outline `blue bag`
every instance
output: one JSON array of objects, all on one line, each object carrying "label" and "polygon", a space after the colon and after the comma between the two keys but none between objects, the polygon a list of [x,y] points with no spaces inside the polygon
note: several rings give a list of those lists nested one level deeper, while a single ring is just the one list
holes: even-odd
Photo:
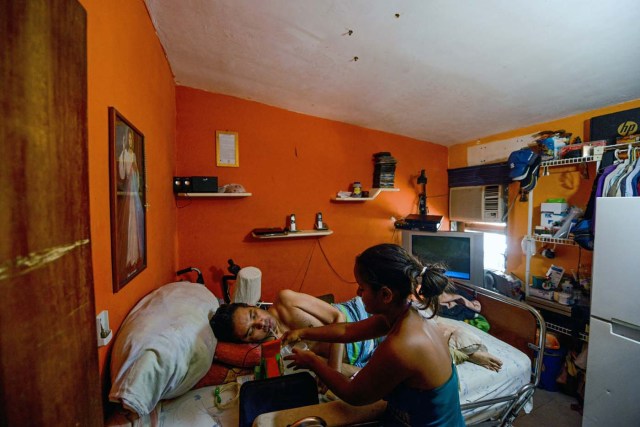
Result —
[{"label": "blue bag", "polygon": [[572,230],[573,234],[573,239],[580,247],[593,252],[594,244],[594,236],[593,231],[591,225],[592,219],[582,219],[576,223]]}]

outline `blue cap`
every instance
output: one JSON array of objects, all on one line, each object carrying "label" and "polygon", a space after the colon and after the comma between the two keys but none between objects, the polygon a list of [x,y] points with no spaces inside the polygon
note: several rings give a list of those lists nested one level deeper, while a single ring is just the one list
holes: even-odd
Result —
[{"label": "blue cap", "polygon": [[524,148],[519,150],[512,152],[508,158],[508,162],[510,170],[510,178],[515,181],[519,181],[525,179],[531,170],[531,168],[540,157],[529,148]]},{"label": "blue cap", "polygon": [[532,165],[528,166],[527,171],[524,178],[520,181],[520,185],[521,191],[527,193],[534,189],[537,183],[539,172],[541,160],[540,156],[536,154],[533,161]]}]

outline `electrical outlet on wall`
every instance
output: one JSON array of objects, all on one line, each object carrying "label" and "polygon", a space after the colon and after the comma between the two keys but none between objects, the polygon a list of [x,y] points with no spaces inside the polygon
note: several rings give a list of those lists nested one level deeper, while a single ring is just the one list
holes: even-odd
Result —
[{"label": "electrical outlet on wall", "polygon": [[96,329],[97,333],[98,347],[105,346],[110,342],[113,336],[113,332],[109,327],[109,322],[108,311],[104,310],[96,317]]}]

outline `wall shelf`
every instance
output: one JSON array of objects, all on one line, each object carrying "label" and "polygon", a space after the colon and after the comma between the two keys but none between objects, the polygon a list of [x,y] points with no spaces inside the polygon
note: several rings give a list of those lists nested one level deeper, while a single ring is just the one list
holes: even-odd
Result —
[{"label": "wall shelf", "polygon": [[177,193],[177,197],[192,198],[237,198],[248,197],[252,195],[252,193]]},{"label": "wall shelf", "polygon": [[549,236],[541,235],[537,235],[533,234],[535,235],[530,236],[534,241],[544,243],[548,243],[566,245],[575,246],[576,244],[574,240],[572,239],[560,238],[556,238]]},{"label": "wall shelf", "polygon": [[[573,332],[572,329],[568,328],[548,322],[544,322],[546,323],[547,330],[559,333],[570,336],[573,336]],[[582,341],[588,342],[588,338],[589,338],[588,334],[584,332],[580,332],[579,331],[578,336]]]},{"label": "wall shelf", "polygon": [[257,239],[279,239],[313,237],[320,237],[329,235],[333,234],[333,230],[300,230],[296,232],[286,232],[282,234],[268,235],[257,235],[252,232],[252,236]]},{"label": "wall shelf", "polygon": [[584,163],[588,163],[593,162],[599,160],[593,156],[587,156],[585,157],[581,157],[564,159],[560,159],[552,160],[541,162],[540,168],[548,167],[570,165]]},{"label": "wall shelf", "polygon": [[372,188],[369,193],[369,197],[333,197],[332,200],[338,202],[360,202],[374,200],[382,191],[389,192],[396,192],[400,190],[399,188]]},{"label": "wall shelf", "polygon": [[526,297],[526,302],[530,305],[537,308],[546,310],[569,317],[571,316],[571,306],[560,304],[554,301],[541,298],[530,295]]}]

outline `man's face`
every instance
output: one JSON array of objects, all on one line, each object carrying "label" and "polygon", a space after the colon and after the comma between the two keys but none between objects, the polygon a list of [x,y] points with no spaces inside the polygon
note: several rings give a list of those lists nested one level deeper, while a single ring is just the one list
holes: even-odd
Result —
[{"label": "man's face", "polygon": [[241,342],[259,342],[263,341],[270,336],[275,337],[276,334],[277,322],[275,318],[265,310],[251,306],[249,307],[241,307],[237,308],[233,315],[234,334]]}]

